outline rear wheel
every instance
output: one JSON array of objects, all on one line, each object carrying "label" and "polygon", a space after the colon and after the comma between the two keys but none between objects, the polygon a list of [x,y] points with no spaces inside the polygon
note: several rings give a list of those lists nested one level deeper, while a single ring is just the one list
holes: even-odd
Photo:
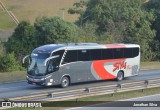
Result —
[{"label": "rear wheel", "polygon": [[61,81],[61,87],[64,88],[69,86],[69,78],[67,77],[63,77]]},{"label": "rear wheel", "polygon": [[117,81],[120,81],[124,79],[124,76],[122,71],[119,71],[117,75],[117,79],[116,77]]}]

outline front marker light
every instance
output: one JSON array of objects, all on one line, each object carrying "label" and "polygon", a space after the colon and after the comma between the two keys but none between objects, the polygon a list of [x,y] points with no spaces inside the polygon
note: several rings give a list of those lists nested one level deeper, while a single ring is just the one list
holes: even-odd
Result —
[{"label": "front marker light", "polygon": [[50,82],[53,82],[53,79],[50,79]]}]

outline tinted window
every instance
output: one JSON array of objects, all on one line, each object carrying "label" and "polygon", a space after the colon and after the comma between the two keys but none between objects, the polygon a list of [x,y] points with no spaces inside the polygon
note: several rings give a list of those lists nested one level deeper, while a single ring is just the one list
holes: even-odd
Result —
[{"label": "tinted window", "polygon": [[116,48],[118,49],[113,49],[114,57],[116,59],[125,57],[124,56],[124,49],[122,48]]},{"label": "tinted window", "polygon": [[100,49],[96,49],[94,50],[90,50],[90,56],[91,60],[101,60],[102,59],[101,56],[101,50]]},{"label": "tinted window", "polygon": [[68,50],[63,61],[63,64],[72,62],[76,62],[77,60],[77,55],[78,57],[77,52],[77,50]]},{"label": "tinted window", "polygon": [[51,55],[53,56],[60,55],[61,58],[64,52],[64,50],[60,50],[55,52]]},{"label": "tinted window", "polygon": [[124,57],[127,58],[131,58],[135,57],[139,55],[139,48],[125,48],[124,51]]},{"label": "tinted window", "polygon": [[[64,52],[64,50],[60,50],[55,52],[51,55],[54,56],[59,55],[59,57],[54,59],[53,60],[57,59],[56,60],[57,65],[59,65],[60,62]],[[54,62],[55,62],[55,61],[54,61]]]},{"label": "tinted window", "polygon": [[113,59],[113,49],[102,49],[102,59]]},{"label": "tinted window", "polygon": [[132,48],[125,48],[124,51],[124,57],[127,58],[132,58]]},{"label": "tinted window", "polygon": [[132,52],[133,50],[133,54],[132,57],[135,57],[139,55],[139,48],[133,48]]},{"label": "tinted window", "polygon": [[90,57],[89,50],[78,50],[78,61],[89,61],[90,59]]}]

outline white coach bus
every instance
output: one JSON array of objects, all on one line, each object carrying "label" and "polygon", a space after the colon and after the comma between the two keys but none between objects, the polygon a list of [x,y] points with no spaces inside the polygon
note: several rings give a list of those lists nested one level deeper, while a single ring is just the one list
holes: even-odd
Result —
[{"label": "white coach bus", "polygon": [[52,44],[41,46],[33,50],[33,52],[29,55],[25,56],[23,59],[23,64],[28,56],[29,61],[27,71],[27,79],[29,84],[43,85],[46,86],[57,85],[61,85],[61,87],[66,87],[73,83],[85,82],[92,81],[100,80],[117,79],[118,81],[122,80],[126,77],[128,77],[138,75],[140,67],[140,46],[136,44],[107,44],[87,43],[73,43],[69,44]]}]

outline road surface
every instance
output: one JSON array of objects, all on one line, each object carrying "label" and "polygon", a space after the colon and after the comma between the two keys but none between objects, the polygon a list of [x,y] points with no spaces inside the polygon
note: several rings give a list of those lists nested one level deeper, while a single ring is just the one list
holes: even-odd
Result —
[{"label": "road surface", "polygon": [[[110,80],[112,81],[104,81],[91,83],[77,84],[72,85],[67,88],[60,88],[59,86],[47,87],[38,86],[26,84],[28,83],[25,81],[9,83],[1,83],[0,86],[0,98],[8,98],[20,96],[35,94],[42,93],[58,91],[63,91],[68,90],[81,88],[85,88],[94,86],[98,86],[114,84],[118,83],[120,83],[114,80]],[[139,80],[143,80],[152,79],[160,78],[160,69],[157,69],[153,70],[141,70],[139,75],[138,76],[126,78],[125,80],[121,81],[122,82],[141,81]]]}]

